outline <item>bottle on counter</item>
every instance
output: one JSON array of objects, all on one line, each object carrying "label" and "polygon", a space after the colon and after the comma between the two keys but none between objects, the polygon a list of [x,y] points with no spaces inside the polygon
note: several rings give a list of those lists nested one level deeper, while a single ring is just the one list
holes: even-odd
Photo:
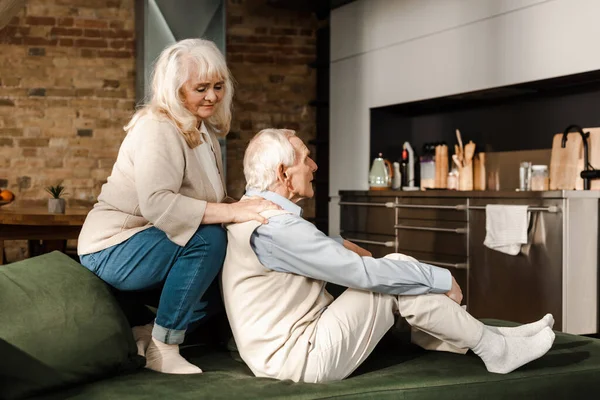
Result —
[{"label": "bottle on counter", "polygon": [[532,165],[531,167],[530,186],[532,191],[545,191],[549,189],[549,184],[548,165]]},{"label": "bottle on counter", "polygon": [[422,154],[419,158],[421,179],[420,180],[420,189],[423,190],[427,188],[435,188],[435,173],[436,169],[435,154],[435,145],[433,144],[427,143],[423,146],[423,150]]},{"label": "bottle on counter", "polygon": [[450,190],[458,190],[459,188],[459,173],[457,169],[458,168],[454,168],[448,173],[447,184],[447,189]]}]

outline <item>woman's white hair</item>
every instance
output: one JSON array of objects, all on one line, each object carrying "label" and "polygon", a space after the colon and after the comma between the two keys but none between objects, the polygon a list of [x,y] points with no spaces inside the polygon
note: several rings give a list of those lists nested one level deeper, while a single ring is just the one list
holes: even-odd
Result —
[{"label": "woman's white hair", "polygon": [[150,101],[143,107],[135,113],[131,120],[123,129],[129,132],[142,116],[149,113],[168,118],[175,123],[184,137],[188,145],[192,148],[202,143],[198,125],[197,117],[185,107],[182,92],[183,85],[191,78],[198,78],[204,81],[219,79],[224,81],[224,98],[216,105],[214,115],[203,121],[209,130],[222,137],[226,136],[230,129],[233,92],[233,82],[224,57],[213,42],[202,39],[184,39],[164,49],[156,61],[152,72],[152,89]]},{"label": "woman's white hair", "polygon": [[294,131],[285,129],[273,129],[272,128],[262,130],[255,135],[250,142],[245,152],[243,163],[245,179],[246,179],[246,190],[252,189],[262,191],[270,189],[277,182],[277,172],[280,165],[287,167],[293,166],[295,162],[295,150],[290,141],[289,138],[295,135]]}]

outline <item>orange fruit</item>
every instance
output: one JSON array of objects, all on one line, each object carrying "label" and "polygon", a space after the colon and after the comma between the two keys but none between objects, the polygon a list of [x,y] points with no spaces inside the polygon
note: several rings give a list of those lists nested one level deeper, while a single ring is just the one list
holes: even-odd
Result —
[{"label": "orange fruit", "polygon": [[0,191],[0,201],[5,201],[9,202],[13,200],[14,199],[14,195],[11,191],[7,190],[4,190]]}]

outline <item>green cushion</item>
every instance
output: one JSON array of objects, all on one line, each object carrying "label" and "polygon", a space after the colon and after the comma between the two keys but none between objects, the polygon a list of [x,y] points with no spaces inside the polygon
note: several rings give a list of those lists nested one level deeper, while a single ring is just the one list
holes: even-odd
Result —
[{"label": "green cushion", "polygon": [[[398,345],[389,334],[354,375],[343,381],[324,384],[302,384],[254,377],[246,366],[233,360],[229,353],[200,347],[185,348],[182,353],[205,371],[203,375],[168,375],[145,370],[56,393],[44,399],[96,400],[107,399],[133,400],[152,399],[298,399],[390,399],[423,400],[458,399],[464,400],[527,399],[597,399],[600,387],[600,340],[559,333],[553,347],[547,355],[509,374],[501,375],[488,373],[480,359],[472,353],[465,355],[425,351],[410,345]],[[487,324],[512,325],[504,322],[487,320]]]},{"label": "green cushion", "polygon": [[144,359],[138,356],[129,325],[106,284],[85,268],[62,253],[55,252],[0,267],[0,398],[11,399],[54,388],[104,377],[140,367]]}]

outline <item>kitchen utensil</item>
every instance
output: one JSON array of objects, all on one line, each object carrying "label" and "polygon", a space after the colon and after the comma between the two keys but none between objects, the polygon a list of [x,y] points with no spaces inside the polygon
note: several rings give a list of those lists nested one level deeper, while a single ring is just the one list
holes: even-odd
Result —
[{"label": "kitchen utensil", "polygon": [[463,168],[462,164],[459,159],[457,154],[453,154],[452,157],[452,161],[453,159],[454,163],[459,171]]},{"label": "kitchen utensil", "polygon": [[476,146],[474,142],[470,141],[469,141],[465,147],[464,152],[464,159],[463,164],[466,165],[471,164],[475,153],[475,150]]},{"label": "kitchen utensil", "polygon": [[459,129],[456,129],[456,137],[458,142],[459,152],[457,152],[460,161],[464,164],[464,150],[461,133],[460,133]]},{"label": "kitchen utensil", "polygon": [[[550,181],[549,186],[550,190],[583,190],[583,181],[579,175],[583,168],[583,143],[580,134],[570,134],[564,149],[561,146],[563,133],[556,133],[553,138],[549,173],[550,177]],[[590,133],[588,140],[589,158],[590,165],[596,169],[600,169],[600,127],[584,128],[583,130]],[[591,180],[591,190],[600,190],[600,180]]]},{"label": "kitchen utensil", "polygon": [[473,157],[473,167],[474,165],[473,174],[473,190],[486,190],[486,174],[485,157],[485,153],[479,153]]},{"label": "kitchen utensil", "polygon": [[383,190],[387,189],[391,187],[392,175],[392,166],[390,162],[382,157],[382,153],[379,153],[377,158],[374,159],[369,173],[369,182],[370,190]]}]

